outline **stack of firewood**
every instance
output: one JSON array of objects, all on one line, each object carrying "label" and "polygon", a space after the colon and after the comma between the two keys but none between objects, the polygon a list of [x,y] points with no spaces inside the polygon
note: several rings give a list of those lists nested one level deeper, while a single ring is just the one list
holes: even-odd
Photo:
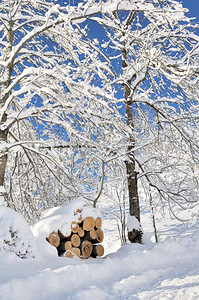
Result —
[{"label": "stack of firewood", "polygon": [[103,256],[104,252],[104,247],[99,243],[102,243],[104,236],[103,232],[101,229],[102,221],[100,217],[95,218],[88,216],[83,220],[80,218],[79,222],[71,221],[71,230],[70,234],[66,234],[60,230],[52,232],[47,239],[50,244],[57,248],[58,256],[72,257],[77,256],[84,259],[91,257]]}]

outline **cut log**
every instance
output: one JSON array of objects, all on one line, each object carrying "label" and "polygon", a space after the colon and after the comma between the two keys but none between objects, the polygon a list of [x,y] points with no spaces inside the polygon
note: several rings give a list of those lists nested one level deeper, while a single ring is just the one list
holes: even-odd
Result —
[{"label": "cut log", "polygon": [[72,246],[72,242],[71,241],[67,241],[66,243],[65,241],[65,248],[66,252],[67,250],[71,250]]},{"label": "cut log", "polygon": [[78,224],[82,223],[82,214],[80,214],[78,218]]},{"label": "cut log", "polygon": [[61,251],[63,252],[69,250],[71,250],[72,246],[72,245],[71,241],[67,241],[65,242],[61,242],[59,246],[58,247],[58,251],[62,252]]},{"label": "cut log", "polygon": [[82,209],[76,209],[74,212],[74,216],[81,213],[82,211]]},{"label": "cut log", "polygon": [[86,241],[83,242],[81,246],[81,251],[82,257],[86,259],[86,258],[90,257],[91,254],[93,249],[93,246],[91,242],[86,240]]},{"label": "cut log", "polygon": [[104,238],[104,235],[102,230],[101,229],[97,229],[96,231],[95,229],[96,237],[96,238],[92,240],[92,242],[93,244],[102,243]]},{"label": "cut log", "polygon": [[102,225],[102,219],[99,217],[97,217],[95,222],[96,224],[95,225],[97,229],[100,229]]},{"label": "cut log", "polygon": [[84,237],[85,239],[90,241],[95,240],[97,239],[97,235],[95,230],[93,229],[89,231],[86,231]]},{"label": "cut log", "polygon": [[80,238],[78,234],[73,234],[71,237],[71,241],[73,246],[75,247],[79,247],[81,242]]},{"label": "cut log", "polygon": [[76,255],[76,256],[80,257],[80,253],[81,255],[80,250],[81,249],[74,247],[72,247],[70,251]]},{"label": "cut log", "polygon": [[93,245],[93,249],[92,254],[91,256],[95,258],[98,256],[103,256],[104,252],[104,247],[103,246],[99,244],[100,245]]},{"label": "cut log", "polygon": [[81,238],[82,237],[85,235],[85,231],[80,227],[79,226],[78,234]]},{"label": "cut log", "polygon": [[74,254],[69,250],[68,250],[64,253],[64,257],[73,258],[74,256]]},{"label": "cut log", "polygon": [[76,209],[74,212],[74,216],[76,216],[77,214],[78,218],[78,223],[81,223],[82,221],[82,216],[81,212],[82,214],[82,209]]},{"label": "cut log", "polygon": [[83,222],[83,228],[84,230],[89,231],[93,229],[94,229],[95,225],[95,221],[93,217],[86,217]]},{"label": "cut log", "polygon": [[55,247],[58,247],[60,243],[60,237],[58,233],[54,232],[52,232],[49,237],[48,240],[51,245]]},{"label": "cut log", "polygon": [[104,235],[102,230],[101,229],[97,229],[96,232],[96,236],[97,242],[102,243],[104,238]]},{"label": "cut log", "polygon": [[77,222],[73,221],[72,223],[71,221],[71,230],[73,233],[77,233],[79,229],[79,226]]},{"label": "cut log", "polygon": [[82,210],[77,208],[74,212],[75,219],[71,223],[71,228],[69,228],[69,233],[63,233],[62,227],[56,232],[52,232],[47,239],[51,245],[57,248],[58,256],[72,257],[77,256],[84,259],[90,257],[92,254],[92,257],[102,256],[104,254],[104,250],[103,246],[98,244],[102,242],[104,238],[103,231],[100,229],[102,225],[102,220],[100,217],[94,218],[89,216],[82,220]]}]

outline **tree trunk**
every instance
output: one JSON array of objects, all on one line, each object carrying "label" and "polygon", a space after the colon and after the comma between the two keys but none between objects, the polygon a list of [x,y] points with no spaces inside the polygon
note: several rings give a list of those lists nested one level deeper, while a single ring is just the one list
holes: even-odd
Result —
[{"label": "tree trunk", "polygon": [[[0,112],[9,96],[7,93],[4,97],[1,97],[1,93],[7,89],[11,81],[11,77],[13,65],[9,64],[8,65],[4,70],[4,79],[1,83],[0,96]],[[6,53],[4,58],[3,58],[5,62],[10,59],[9,58],[10,54],[12,50],[13,44],[13,38],[14,36],[12,28],[13,28],[14,24],[12,20],[10,20],[9,24],[9,28],[7,38],[8,45],[6,49]],[[3,154],[5,155],[0,156],[0,186],[4,186],[5,175],[7,160],[7,154]],[[7,143],[8,129],[6,129],[2,130],[1,125],[7,121],[7,116],[6,112],[4,112],[1,119],[0,120],[0,145],[4,143]],[[14,4],[10,2],[10,8],[12,9]],[[5,201],[5,195],[3,195]]]},{"label": "tree trunk", "polygon": [[[129,138],[129,144],[127,148],[127,156],[129,160],[125,161],[127,175],[129,203],[129,212],[130,216],[134,216],[140,223],[140,211],[139,200],[137,180],[137,173],[135,169],[135,155],[134,151],[135,143],[135,136],[134,138],[135,129],[133,119],[133,102],[132,98],[133,94],[133,91],[131,91],[131,84],[133,78],[129,80],[124,84],[125,107],[126,111],[126,122],[131,131]],[[128,238],[131,243],[142,243],[142,231],[140,226],[140,229],[135,228],[128,232]],[[122,51],[123,60],[122,63],[124,69],[128,66],[127,61],[128,59],[125,47]]]},{"label": "tree trunk", "polygon": [[[7,154],[0,156],[0,186],[3,186],[4,184],[5,173],[6,167],[7,158]],[[7,132],[0,129],[0,144],[6,143],[7,141]],[[6,120],[7,119],[5,113],[4,115],[1,122],[0,123],[0,127]]]},{"label": "tree trunk", "polygon": [[[5,176],[7,161],[7,153],[2,153],[5,151],[3,150],[1,154],[0,152],[0,186],[4,187]],[[8,130],[2,130],[1,127],[4,122],[6,122],[7,118],[7,115],[4,113],[0,121],[0,147],[5,143],[7,143]],[[4,188],[2,191],[1,189],[0,199],[1,197],[1,204],[6,204],[7,202],[6,192]],[[1,109],[4,103],[1,102],[3,100],[1,99],[0,98],[0,111],[1,113]]]}]

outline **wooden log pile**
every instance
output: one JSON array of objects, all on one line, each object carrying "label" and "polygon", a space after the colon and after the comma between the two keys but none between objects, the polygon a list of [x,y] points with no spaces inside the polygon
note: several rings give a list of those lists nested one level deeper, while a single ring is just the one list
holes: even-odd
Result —
[{"label": "wooden log pile", "polygon": [[[103,256],[104,252],[104,247],[100,244],[103,242],[104,236],[103,232],[101,228],[102,224],[102,221],[100,217],[95,218],[88,216],[84,220],[80,217],[78,222],[72,221],[71,224],[71,230],[70,234],[66,234],[60,230],[54,231],[51,233],[47,239],[50,244],[56,248],[59,256],[72,257],[76,256],[83,259],[86,259],[90,257],[96,258],[98,256]],[[81,209],[77,212],[80,213]]]}]

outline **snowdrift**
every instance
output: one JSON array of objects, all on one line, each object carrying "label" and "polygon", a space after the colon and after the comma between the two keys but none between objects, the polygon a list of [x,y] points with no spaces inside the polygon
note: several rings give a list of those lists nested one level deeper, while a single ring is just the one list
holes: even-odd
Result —
[{"label": "snowdrift", "polygon": [[[8,274],[8,267],[2,263],[0,277],[0,294],[3,299],[24,300],[28,300],[38,299],[43,300],[48,299],[69,300],[73,299],[77,300],[92,299],[102,300],[125,299],[132,299],[145,300],[149,299],[164,300],[170,299],[183,300],[188,299],[197,300],[199,295],[199,253],[198,249],[199,245],[199,223],[198,221],[186,228],[183,224],[176,226],[176,234],[166,238],[165,241],[158,244],[147,242],[143,245],[137,245],[133,244],[125,246],[115,253],[108,255],[104,259],[90,260],[76,260],[68,258],[61,258],[55,257],[52,259],[41,260],[35,259],[34,265],[27,259],[27,263],[20,268],[16,274],[15,269],[19,267],[13,264]],[[167,222],[167,228],[166,235],[174,228]]]},{"label": "snowdrift", "polygon": [[[21,216],[7,208],[0,207],[0,230],[1,237],[0,266],[0,298],[17,300],[50,299],[67,300],[102,299],[111,300],[115,299],[162,300],[172,299],[179,300],[197,300],[199,296],[199,215],[194,216],[187,226],[174,220],[160,218],[158,222],[159,237],[161,242],[157,244],[150,242],[145,233],[145,241],[144,245],[132,244],[125,246],[101,259],[94,259],[86,260],[57,257],[50,251],[55,249],[44,240],[45,249],[49,248],[49,256],[45,255],[45,257],[37,255],[37,247],[28,225]],[[37,238],[38,246],[47,233],[62,225],[67,228],[65,216],[72,216],[73,210],[77,208],[77,202],[72,204],[56,208],[44,213],[42,220],[33,225],[34,233]],[[115,239],[116,230],[110,227],[110,220],[103,220],[105,231],[111,241]],[[144,230],[148,229],[151,222],[150,215],[145,214],[143,222]],[[26,255],[28,259],[19,259],[19,250],[31,249]],[[16,231],[18,238],[15,242],[16,247],[11,246],[12,239],[11,233]],[[10,241],[10,246],[4,242],[4,238]],[[152,236],[153,232],[148,230],[147,236]]]},{"label": "snowdrift", "polygon": [[5,259],[24,258],[34,258],[39,257],[39,253],[37,248],[36,243],[29,225],[23,217],[19,214],[9,208],[0,205],[0,256],[4,256]]}]

